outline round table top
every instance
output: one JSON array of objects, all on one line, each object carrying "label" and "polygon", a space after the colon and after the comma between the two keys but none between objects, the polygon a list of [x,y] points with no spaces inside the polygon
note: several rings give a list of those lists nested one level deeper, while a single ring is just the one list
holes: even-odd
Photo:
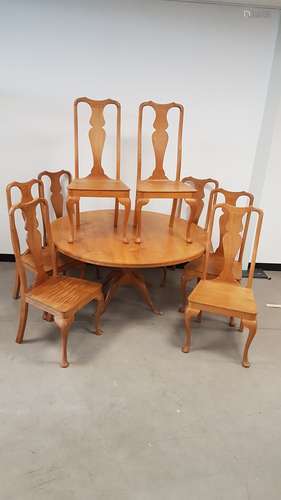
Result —
[{"label": "round table top", "polygon": [[81,224],[77,231],[77,237],[74,243],[69,243],[70,232],[68,216],[52,221],[52,231],[55,245],[61,253],[78,260],[89,263],[107,267],[128,268],[144,268],[163,267],[191,261],[201,256],[205,248],[205,233],[200,227],[192,225],[191,233],[192,243],[187,243],[185,239],[186,227],[186,220],[175,218],[174,229],[169,230],[169,215],[147,211],[142,212],[142,243],[138,244],[134,242],[135,236],[133,226],[133,213],[131,213],[128,228],[129,244],[122,242],[123,210],[119,211],[118,228],[113,228],[114,216],[114,210],[98,210],[94,211],[81,212]]}]

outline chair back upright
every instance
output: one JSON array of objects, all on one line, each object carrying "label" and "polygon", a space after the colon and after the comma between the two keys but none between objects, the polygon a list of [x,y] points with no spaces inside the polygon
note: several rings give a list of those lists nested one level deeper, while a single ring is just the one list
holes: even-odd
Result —
[{"label": "chair back upright", "polygon": [[216,204],[212,210],[208,231],[208,235],[203,275],[203,279],[207,279],[208,263],[209,257],[212,246],[212,235],[216,213],[222,209],[222,214],[219,219],[224,219],[224,230],[221,236],[221,249],[224,260],[222,269],[215,281],[220,281],[239,285],[233,271],[233,265],[236,260],[238,254],[240,258],[241,248],[243,244],[245,247],[245,226],[248,225],[253,214],[256,213],[257,217],[251,261],[247,284],[246,287],[252,287],[253,276],[254,272],[258,246],[260,235],[263,216],[263,211],[252,206],[244,207],[238,207],[234,205],[226,204]]},{"label": "chair back upright", "polygon": [[160,104],[150,100],[140,104],[139,108],[138,123],[138,149],[137,172],[137,180],[141,180],[142,176],[142,131],[143,111],[145,107],[151,107],[155,113],[155,119],[153,123],[154,132],[152,134],[152,141],[155,158],[155,165],[152,173],[149,179],[154,180],[166,180],[169,178],[166,175],[164,165],[164,159],[169,138],[168,134],[166,130],[168,127],[168,113],[170,109],[175,108],[179,110],[179,118],[177,136],[177,155],[176,180],[179,181],[181,172],[182,146],[182,137],[183,125],[184,109],[183,105],[175,102],[164,104]]},{"label": "chair back upright", "polygon": [[20,276],[21,292],[23,295],[27,290],[27,278],[25,268],[22,257],[25,253],[21,251],[19,235],[18,231],[19,221],[16,222],[16,215],[19,211],[21,215],[21,222],[25,230],[27,247],[32,257],[36,271],[36,277],[33,286],[38,285],[48,279],[48,275],[44,269],[43,246],[44,236],[39,229],[39,221],[38,216],[42,217],[42,226],[46,232],[47,242],[46,244],[51,260],[53,275],[57,276],[56,254],[51,231],[49,216],[48,203],[44,198],[37,198],[25,203],[21,203],[12,206],[9,212],[12,244],[16,260],[17,268]]},{"label": "chair back upright", "polygon": [[78,129],[78,105],[81,103],[87,103],[91,110],[90,125],[89,138],[93,159],[93,163],[89,177],[94,178],[107,179],[109,178],[105,173],[102,163],[102,156],[106,137],[106,133],[104,129],[105,122],[104,115],[104,111],[106,106],[112,105],[116,107],[116,162],[115,179],[120,181],[120,152],[121,130],[121,105],[118,101],[111,99],[99,100],[95,100],[85,97],[79,97],[74,102],[74,144],[75,166],[75,178],[79,178],[79,162]]}]

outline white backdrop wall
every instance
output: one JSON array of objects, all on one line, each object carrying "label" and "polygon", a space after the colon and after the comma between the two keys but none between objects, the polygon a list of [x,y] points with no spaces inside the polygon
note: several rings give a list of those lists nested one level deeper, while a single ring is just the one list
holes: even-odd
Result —
[{"label": "white backdrop wall", "polygon": [[279,105],[277,108],[277,112],[270,151],[269,161],[265,179],[264,187],[262,195],[261,204],[265,211],[264,218],[263,231],[259,251],[259,262],[270,263],[281,263],[281,202],[280,198],[281,176],[281,96],[279,96]]},{"label": "white backdrop wall", "polygon": [[[0,90],[1,130],[0,141],[1,181],[0,203],[1,233],[0,253],[11,253],[4,186],[12,180],[27,180],[43,169],[55,170],[63,168],[73,171],[73,145],[72,102],[75,97],[84,95],[94,98],[117,98],[122,104],[122,178],[134,191],[136,172],[137,109],[140,102],[151,99],[161,102],[178,101],[185,105],[185,117],[182,175],[211,176],[218,179],[224,187],[237,190],[249,188],[266,99],[280,12],[272,11],[269,17],[245,18],[241,7],[221,7],[213,5],[197,5],[155,0],[82,0],[78,3],[71,0],[44,1],[32,0],[18,1],[0,0],[0,61],[1,67]],[[112,200],[84,200],[83,207],[112,206]],[[147,208],[168,211],[171,203],[154,201]],[[144,151],[145,165],[154,165],[148,151]],[[87,162],[84,154],[83,174],[88,173],[91,164]],[[169,156],[167,172],[173,172],[173,166]],[[113,139],[110,133],[107,147],[113,146]],[[146,144],[151,129],[146,127]],[[262,259],[267,260],[266,251]]]}]

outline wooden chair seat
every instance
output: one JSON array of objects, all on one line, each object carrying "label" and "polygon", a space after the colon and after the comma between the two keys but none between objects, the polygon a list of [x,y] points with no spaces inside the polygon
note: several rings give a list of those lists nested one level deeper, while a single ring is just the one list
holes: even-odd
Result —
[{"label": "wooden chair seat", "polygon": [[114,192],[114,198],[116,195],[115,191],[119,191],[126,192],[130,190],[130,189],[127,185],[120,180],[117,180],[104,177],[105,178],[97,178],[90,176],[83,178],[76,178],[70,183],[68,187],[69,191],[75,190],[88,191],[108,191],[110,196],[110,192]]},{"label": "wooden chair seat", "polygon": [[160,179],[162,180],[155,180],[149,179],[145,180],[139,180],[137,183],[137,192],[149,193],[150,197],[154,192],[159,194],[163,193],[166,195],[170,194],[172,198],[176,198],[177,192],[182,197],[185,193],[189,198],[191,193],[195,193],[196,191],[195,187],[190,183],[184,183],[180,181],[173,181],[168,179],[166,180]]},{"label": "wooden chair seat", "polygon": [[26,301],[31,304],[39,308],[52,314],[67,315],[78,310],[91,301],[99,292],[102,293],[101,284],[95,282],[91,282],[77,278],[62,276],[53,276],[39,285],[38,285],[26,292]]},{"label": "wooden chair seat", "polygon": [[223,282],[215,279],[216,280],[202,280],[190,294],[188,300],[189,307],[193,308],[193,307],[227,316],[233,315],[236,317],[242,317],[248,319],[255,319],[257,312],[256,304],[253,292],[251,288],[245,288],[240,286],[239,284]]}]

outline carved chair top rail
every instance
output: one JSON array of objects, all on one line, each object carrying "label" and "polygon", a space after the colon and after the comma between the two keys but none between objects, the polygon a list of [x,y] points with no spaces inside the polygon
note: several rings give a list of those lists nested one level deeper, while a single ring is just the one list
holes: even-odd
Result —
[{"label": "carved chair top rail", "polygon": [[155,158],[155,166],[151,176],[148,178],[151,180],[159,180],[167,179],[164,169],[164,159],[169,137],[166,130],[168,127],[168,111],[173,108],[179,109],[178,137],[177,146],[177,155],[176,180],[180,181],[182,150],[182,133],[183,129],[184,107],[183,105],[175,102],[166,103],[166,104],[157,103],[151,100],[143,102],[139,105],[138,126],[138,142],[137,165],[137,181],[141,180],[142,176],[142,131],[143,111],[146,106],[152,107],[155,113],[155,119],[153,123],[154,131],[152,134],[152,140]]},{"label": "carved chair top rail", "polygon": [[93,159],[93,165],[91,171],[90,176],[98,178],[108,178],[104,171],[102,164],[102,157],[106,135],[104,128],[105,123],[104,116],[104,108],[108,105],[112,105],[116,106],[116,179],[120,180],[120,167],[121,145],[121,104],[116,100],[112,99],[96,100],[85,97],[79,97],[74,100],[74,142],[75,178],[79,178],[79,156],[78,133],[78,103],[87,103],[91,108],[89,138]]},{"label": "carved chair top rail", "polygon": [[[10,183],[6,186],[6,192],[8,211],[14,205],[19,203],[23,203],[31,201],[35,198],[32,193],[32,187],[37,184],[38,188],[38,193],[40,197],[44,198],[44,189],[43,182],[39,179],[34,178],[28,181],[22,182],[14,181]],[[12,196],[12,192],[17,189],[20,191],[21,197],[21,201],[13,204]]]}]

